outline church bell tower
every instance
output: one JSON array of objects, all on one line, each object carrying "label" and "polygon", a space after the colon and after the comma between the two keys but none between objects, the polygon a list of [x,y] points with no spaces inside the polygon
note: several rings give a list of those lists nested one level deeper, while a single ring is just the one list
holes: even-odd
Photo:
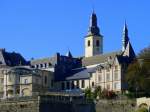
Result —
[{"label": "church bell tower", "polygon": [[93,12],[90,18],[90,25],[89,27],[87,36],[85,38],[85,57],[89,57],[101,54],[103,53],[103,37],[100,33],[99,27],[97,25],[97,17],[95,13]]}]

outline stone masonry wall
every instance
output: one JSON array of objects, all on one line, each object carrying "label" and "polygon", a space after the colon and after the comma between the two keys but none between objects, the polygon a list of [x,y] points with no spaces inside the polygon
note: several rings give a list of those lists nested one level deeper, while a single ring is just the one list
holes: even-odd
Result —
[{"label": "stone masonry wall", "polygon": [[21,99],[17,100],[19,99],[15,99],[7,100],[8,101],[4,100],[1,100],[0,103],[0,112],[39,112],[39,103],[38,98],[30,98],[26,99]]},{"label": "stone masonry wall", "polygon": [[94,103],[88,102],[83,101],[83,102],[79,100],[80,101],[76,100],[76,101],[53,99],[53,97],[43,96],[39,96],[37,97],[32,97],[16,99],[0,100],[0,112],[95,112],[94,109],[95,108]]},{"label": "stone masonry wall", "polygon": [[117,101],[113,100],[102,100],[98,102],[97,101],[96,108],[96,112],[134,112],[132,111],[136,110],[136,101],[134,100],[115,100]]}]

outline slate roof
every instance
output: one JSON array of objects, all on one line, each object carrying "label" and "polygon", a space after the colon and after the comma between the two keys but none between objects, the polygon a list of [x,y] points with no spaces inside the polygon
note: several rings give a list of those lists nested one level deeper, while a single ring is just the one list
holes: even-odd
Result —
[{"label": "slate roof", "polygon": [[13,66],[25,65],[29,65],[29,62],[26,61],[22,55],[21,57],[21,54],[13,52],[6,52],[5,49],[0,49],[0,65]]},{"label": "slate roof", "polygon": [[[72,75],[73,76],[66,77],[66,80],[73,80],[82,79],[86,79],[90,78],[90,74],[88,73],[92,73],[95,72],[96,68],[97,67],[93,67],[89,68],[84,68],[80,69],[80,71]],[[76,71],[76,70],[75,69],[75,71]]]},{"label": "slate roof", "polygon": [[57,64],[58,58],[59,60],[60,55],[61,54],[57,53],[55,55],[51,57],[43,58],[39,59],[31,60],[31,64],[32,66],[37,64],[41,64],[48,63],[52,66],[56,66],[54,65]]},{"label": "slate roof", "polygon": [[82,66],[86,66],[93,65],[106,62],[106,61],[108,57],[115,58],[116,55],[121,55],[122,52],[120,51],[116,51],[118,52],[113,52],[105,54],[98,55],[90,57],[84,57],[82,60]]},{"label": "slate roof", "polygon": [[45,63],[52,63],[50,64],[55,65],[55,61],[54,57],[51,57],[47,58],[38,59],[34,60],[31,60],[31,65],[33,65]]}]

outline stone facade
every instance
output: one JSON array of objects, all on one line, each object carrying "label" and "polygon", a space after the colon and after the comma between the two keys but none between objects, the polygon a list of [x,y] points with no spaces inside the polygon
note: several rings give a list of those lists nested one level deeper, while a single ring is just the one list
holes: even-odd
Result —
[{"label": "stone facade", "polygon": [[22,66],[18,66],[16,67],[12,67],[0,68],[1,84],[0,88],[1,94],[1,98],[15,97],[26,96],[32,96],[32,94],[40,92],[48,91],[54,87],[52,87],[53,79],[53,73],[49,71],[40,70],[36,69],[33,69],[29,67]]}]

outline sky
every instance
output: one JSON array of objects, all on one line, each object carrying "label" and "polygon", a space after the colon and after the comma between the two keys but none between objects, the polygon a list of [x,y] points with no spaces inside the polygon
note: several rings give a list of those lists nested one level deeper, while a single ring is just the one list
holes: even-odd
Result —
[{"label": "sky", "polygon": [[98,20],[98,24],[101,33],[104,37],[104,53],[121,50],[122,38],[122,33],[125,19],[128,26],[129,33],[129,37],[132,45],[136,53],[139,53],[139,51],[150,44],[150,0],[0,0],[0,48],[5,48],[7,51],[11,52],[15,51],[21,53],[28,61],[32,58],[40,58],[53,56],[56,52],[60,52],[63,55],[65,55],[69,49],[73,56],[84,56],[84,39],[87,34],[88,29],[89,25],[89,19],[94,7]]}]

